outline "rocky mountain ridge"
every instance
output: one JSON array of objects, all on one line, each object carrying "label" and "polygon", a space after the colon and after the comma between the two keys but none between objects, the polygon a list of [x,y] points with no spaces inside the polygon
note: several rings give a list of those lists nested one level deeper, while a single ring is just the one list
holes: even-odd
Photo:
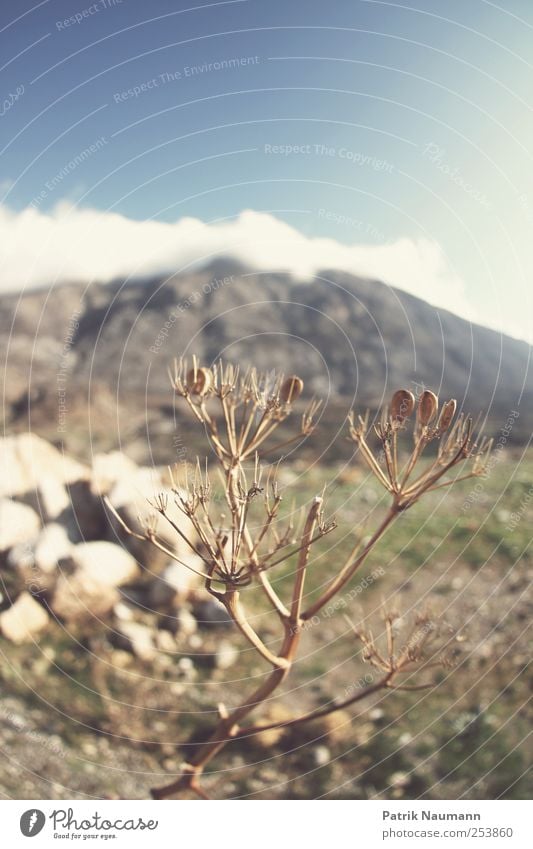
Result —
[{"label": "rocky mountain ridge", "polygon": [[[158,422],[175,418],[166,369],[174,357],[196,353],[208,363],[222,357],[248,365],[300,374],[306,382],[306,394],[324,397],[327,403],[340,406],[340,419],[349,408],[378,407],[398,385],[415,390],[429,386],[442,397],[455,397],[464,410],[487,413],[493,432],[504,425],[511,410],[521,411],[512,437],[530,438],[527,424],[533,413],[533,376],[530,365],[531,349],[527,344],[469,322],[381,282],[328,271],[309,281],[298,281],[286,274],[251,272],[229,261],[219,261],[200,271],[136,281],[118,281],[84,287],[73,284],[0,299],[0,346],[6,362],[5,395],[10,422],[32,420],[32,428],[57,442],[62,440],[62,431],[74,429],[77,412],[83,407],[87,416],[81,429],[94,436],[101,420],[123,419],[115,444],[125,440],[134,415],[157,412]],[[61,429],[61,401],[66,410]],[[54,440],[54,423],[59,437]]]}]

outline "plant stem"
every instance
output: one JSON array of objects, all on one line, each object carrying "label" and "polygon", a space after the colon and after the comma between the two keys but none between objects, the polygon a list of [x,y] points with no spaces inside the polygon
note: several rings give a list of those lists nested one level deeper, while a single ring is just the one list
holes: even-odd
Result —
[{"label": "plant stem", "polygon": [[288,630],[280,654],[287,660],[287,666],[275,668],[264,682],[237,708],[225,718],[221,718],[208,741],[200,746],[189,762],[184,765],[184,771],[180,777],[170,784],[160,788],[154,788],[151,792],[153,799],[164,799],[174,795],[180,791],[188,789],[202,795],[199,785],[199,780],[206,766],[235,736],[238,730],[238,723],[256,707],[264,702],[273,691],[281,684],[288,674],[296,649],[299,635]]}]

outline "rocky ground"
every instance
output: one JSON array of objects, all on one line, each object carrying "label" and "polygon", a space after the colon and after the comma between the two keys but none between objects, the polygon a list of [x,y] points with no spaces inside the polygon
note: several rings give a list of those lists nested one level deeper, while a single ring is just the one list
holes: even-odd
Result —
[{"label": "rocky ground", "polygon": [[[61,454],[38,436],[20,435],[0,442],[0,574],[2,579],[0,609],[0,730],[3,754],[0,769],[0,791],[5,798],[147,798],[150,787],[166,781],[213,722],[219,700],[231,706],[265,674],[265,668],[234,631],[222,607],[203,593],[191,572],[126,534],[102,501],[106,495],[124,520],[134,526],[147,510],[145,497],[168,486],[165,471],[138,466],[119,452],[96,455],[90,468]],[[348,688],[368,683],[369,667],[363,663],[343,615],[366,616],[379,629],[381,602],[397,605],[407,619],[430,599],[456,635],[456,668],[439,672],[434,691],[391,693],[298,730],[274,730],[231,745],[205,781],[213,796],[269,798],[495,798],[528,796],[528,652],[530,553],[532,462],[525,457],[500,464],[473,497],[471,482],[460,483],[442,504],[440,497],[410,512],[368,564],[367,574],[380,574],[349,607],[339,605],[305,633],[300,658],[280,700],[266,705],[262,717],[282,718],[344,696]],[[330,469],[329,502],[341,525],[351,527],[360,516],[380,509],[377,490],[357,469]],[[342,534],[312,561],[310,593],[350,542]],[[284,484],[293,484],[297,498],[323,486],[325,470],[285,469]],[[245,598],[264,640],[275,639],[275,626],[251,593]],[[198,556],[173,534],[167,538],[181,560],[198,566]]]}]

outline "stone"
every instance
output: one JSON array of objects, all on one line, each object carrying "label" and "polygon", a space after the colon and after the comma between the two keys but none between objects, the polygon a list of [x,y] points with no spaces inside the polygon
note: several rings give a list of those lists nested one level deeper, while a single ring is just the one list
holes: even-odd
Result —
[{"label": "stone", "polygon": [[12,570],[18,572],[22,575],[35,568],[35,547],[38,537],[36,537],[26,542],[21,542],[12,547],[9,551],[6,557],[6,564]]},{"label": "stone", "polygon": [[372,738],[376,732],[372,723],[368,722],[359,722],[353,726],[352,739],[359,746],[366,745]]},{"label": "stone", "polygon": [[160,651],[168,653],[175,653],[177,649],[175,640],[171,634],[168,630],[158,630],[155,637],[157,647]]},{"label": "stone", "polygon": [[[165,571],[165,580],[172,585],[180,600],[187,599],[198,586],[202,579],[197,573],[205,570],[205,564],[199,555],[190,550],[178,553],[180,562],[172,561]],[[194,573],[192,569],[196,570]]]},{"label": "stone", "polygon": [[178,667],[180,671],[186,676],[192,676],[196,671],[193,660],[189,657],[181,657],[178,663]]},{"label": "stone", "polygon": [[176,590],[172,584],[172,580],[167,580],[165,576],[166,568],[161,575],[154,578],[149,585],[147,599],[149,606],[154,610],[160,610],[172,607],[177,595]]},{"label": "stone", "polygon": [[214,664],[217,669],[222,670],[227,670],[236,663],[239,657],[239,653],[236,647],[231,643],[223,639],[218,646],[214,656]]},{"label": "stone", "polygon": [[96,454],[93,458],[90,485],[92,493],[98,496],[108,495],[117,482],[134,476],[138,468],[136,464],[120,451]]},{"label": "stone", "polygon": [[36,490],[44,478],[52,477],[64,484],[89,477],[89,469],[76,461],[66,456],[45,440],[32,433],[25,433],[0,439],[0,497],[21,495]]},{"label": "stone", "polygon": [[352,739],[352,722],[350,714],[343,710],[339,710],[286,730],[293,744],[302,744],[315,742],[320,745],[326,743],[333,745],[341,743]]},{"label": "stone", "polygon": [[48,597],[53,590],[57,579],[59,575],[58,564],[60,560],[68,555],[72,547],[65,530],[62,526],[55,523],[51,523],[43,528],[37,537],[27,542],[18,544],[9,551],[6,561],[11,572],[16,574],[23,585],[34,597]]},{"label": "stone", "polygon": [[[190,611],[185,607],[178,607],[170,612],[160,613],[158,620],[159,627],[176,635],[189,639],[195,635],[198,629],[197,621]],[[202,639],[198,636],[199,646],[203,645]]]},{"label": "stone", "polygon": [[38,514],[28,505],[13,501],[9,498],[0,498],[0,551],[6,551],[21,543],[25,544],[31,541],[39,531],[41,525]]},{"label": "stone", "polygon": [[145,610],[148,606],[146,586],[128,585],[120,588],[120,596],[125,602],[131,606]]},{"label": "stone", "polygon": [[60,618],[66,621],[75,623],[104,617],[110,612],[120,599],[119,593],[115,587],[96,580],[86,570],[78,569],[72,574],[62,574],[58,579],[50,605],[53,612]]},{"label": "stone", "polygon": [[132,659],[130,654],[123,650],[117,649],[112,652],[111,657],[112,666],[119,668],[126,668],[131,665]]},{"label": "stone", "polygon": [[49,623],[49,616],[43,607],[27,592],[23,592],[9,609],[0,614],[0,631],[5,638],[16,644],[20,644],[33,641]]},{"label": "stone", "polygon": [[409,774],[402,771],[398,771],[389,776],[388,781],[390,786],[396,788],[404,788],[408,786],[411,782],[411,778]]},{"label": "stone", "polygon": [[[171,607],[179,600],[187,598],[197,582],[196,575],[189,570],[183,565],[171,561],[162,571],[160,575],[154,578],[150,585],[149,592],[149,603],[155,609],[159,609]],[[201,567],[203,562],[198,558]],[[195,568],[199,568],[196,563]]]},{"label": "stone", "polygon": [[160,474],[157,468],[135,466],[131,472],[117,478],[109,492],[109,500],[117,510],[127,505],[137,503],[141,511],[150,510],[149,505],[146,505],[147,500],[153,498],[154,494],[162,490],[163,486]]},{"label": "stone", "polygon": [[[286,734],[286,727],[282,726],[268,729],[255,734],[251,734],[247,740],[247,744],[263,750],[268,750],[280,743]],[[281,704],[274,703],[269,705],[266,713],[252,724],[259,726],[271,723],[288,721],[294,717],[294,714]]]},{"label": "stone", "polygon": [[45,475],[39,482],[35,490],[31,490],[22,497],[23,501],[34,509],[40,516],[43,524],[54,521],[63,513],[68,509],[70,503],[66,488],[62,481],[51,475]]},{"label": "stone", "polygon": [[9,583],[12,600],[18,596],[22,590],[26,590],[35,598],[39,597],[43,598],[48,595],[54,584],[55,580],[38,568],[35,563],[33,547],[21,544],[10,550],[6,561],[9,568],[9,575],[12,579]]},{"label": "stone", "polygon": [[314,731],[320,733],[329,744],[338,744],[351,739],[352,735],[352,718],[349,712],[342,710],[338,710],[321,718],[310,724]]},{"label": "stone", "polygon": [[61,562],[61,566],[71,571],[78,570],[83,571],[96,582],[104,586],[118,587],[135,579],[139,573],[137,563],[130,553],[119,546],[107,541],[93,541],[73,546],[70,555]]},{"label": "stone", "polygon": [[154,644],[152,629],[146,625],[132,621],[128,622],[123,621],[118,625],[114,637],[114,641],[117,646],[128,650],[141,659],[147,661],[153,660],[157,654],[157,650]]},{"label": "stone", "polygon": [[201,628],[212,628],[216,627],[225,628],[230,628],[234,625],[233,621],[223,605],[214,599],[210,598],[196,603],[193,609],[194,615],[198,623]]},{"label": "stone", "polygon": [[123,601],[119,601],[113,608],[113,612],[117,619],[124,621],[134,621],[134,612],[132,607]]},{"label": "stone", "polygon": [[[163,516],[157,514],[149,502],[159,493],[164,493],[168,500],[168,515],[194,547],[197,541],[197,536],[191,523],[174,503],[175,495],[163,485],[159,471],[155,468],[139,467],[133,475],[117,481],[109,494],[109,501],[124,523],[136,533],[142,533],[146,522],[156,520],[157,536],[164,545],[182,559],[198,557],[190,546]],[[125,532],[116,518],[109,512],[110,532],[107,537],[118,539],[128,548],[142,566],[157,575],[168,563],[169,556],[155,547],[148,541],[136,539]],[[197,568],[199,563],[201,569],[202,561],[198,558],[193,565]],[[193,580],[190,576],[189,583]]]},{"label": "stone", "polygon": [[57,523],[50,523],[44,527],[36,541],[34,549],[34,560],[35,568],[39,569],[46,573],[52,573],[56,571],[59,561],[69,556],[72,551],[73,547],[63,526]]},{"label": "stone", "polygon": [[373,708],[368,712],[368,717],[372,722],[379,723],[384,719],[385,715],[385,711],[381,708]]},{"label": "stone", "polygon": [[185,607],[180,607],[175,616],[176,628],[176,632],[181,635],[188,637],[190,637],[195,634],[198,628],[198,625],[196,620],[192,613]]},{"label": "stone", "polygon": [[69,484],[67,488],[69,503],[67,509],[60,515],[60,520],[67,528],[70,538],[74,541],[91,541],[103,539],[107,536],[109,524],[102,500],[91,491],[90,480],[80,480]]},{"label": "stone", "polygon": [[326,746],[320,745],[313,748],[313,760],[317,766],[323,766],[329,763],[331,759],[331,754],[329,749]]}]

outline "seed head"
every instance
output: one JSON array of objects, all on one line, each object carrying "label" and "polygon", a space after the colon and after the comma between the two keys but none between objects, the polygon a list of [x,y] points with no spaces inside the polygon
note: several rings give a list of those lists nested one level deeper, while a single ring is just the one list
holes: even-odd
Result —
[{"label": "seed head", "polygon": [[192,367],[187,374],[186,385],[189,393],[193,395],[204,396],[210,391],[213,385],[213,376],[211,371],[204,367]]},{"label": "seed head", "polygon": [[415,403],[415,399],[413,393],[408,390],[400,389],[395,392],[392,398],[390,408],[390,415],[392,420],[401,423],[412,414]]},{"label": "seed head", "polygon": [[290,404],[296,400],[301,394],[304,385],[303,381],[299,376],[294,375],[287,378],[283,383],[280,390],[280,400],[284,403]]},{"label": "seed head", "polygon": [[456,409],[456,399],[451,399],[445,403],[441,411],[438,422],[438,429],[441,434],[448,429],[455,415]]},{"label": "seed head", "polygon": [[420,397],[418,408],[418,420],[421,426],[428,426],[434,419],[438,410],[438,398],[431,390],[425,390]]}]

